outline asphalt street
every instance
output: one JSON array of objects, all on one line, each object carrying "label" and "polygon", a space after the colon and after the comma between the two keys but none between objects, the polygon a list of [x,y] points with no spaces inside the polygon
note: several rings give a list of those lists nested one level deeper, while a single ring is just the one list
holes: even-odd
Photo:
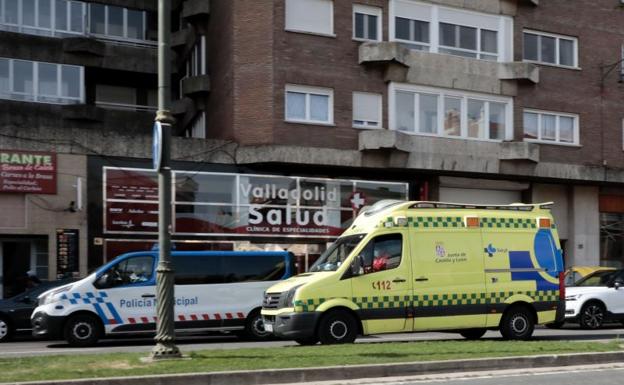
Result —
[{"label": "asphalt street", "polygon": [[531,384],[566,385],[583,385],[587,384],[602,385],[621,385],[624,374],[624,364],[602,364],[600,365],[589,365],[554,368],[522,369],[457,373],[433,374],[405,377],[391,377],[372,379],[365,379],[301,383],[297,385],[417,385],[433,383],[451,385],[522,385]]},{"label": "asphalt street", "polygon": [[[99,342],[97,346],[89,348],[71,348],[63,341],[34,341],[28,338],[22,338],[15,341],[0,344],[0,358],[9,357],[60,354],[91,353],[140,352],[148,353],[154,345],[153,339],[149,337],[143,338],[104,339]],[[256,348],[297,345],[292,341],[284,341],[248,342],[242,341],[231,335],[214,335],[212,336],[182,336],[177,339],[177,344],[183,352],[208,349],[235,349],[249,347]],[[567,326],[563,329],[554,330],[545,328],[536,328],[534,335],[535,340],[565,340],[588,341],[607,341],[624,337],[624,328],[617,324],[613,326],[593,331],[589,331]],[[357,343],[367,343],[399,341],[446,340],[464,338],[454,333],[406,333],[369,336],[358,338]],[[496,331],[488,331],[483,339],[501,339],[500,333]]]}]

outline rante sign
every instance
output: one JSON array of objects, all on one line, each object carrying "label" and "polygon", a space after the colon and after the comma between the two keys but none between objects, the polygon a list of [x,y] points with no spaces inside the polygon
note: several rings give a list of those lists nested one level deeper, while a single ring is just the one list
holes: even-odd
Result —
[{"label": "rante sign", "polygon": [[56,181],[57,161],[55,153],[37,152],[10,150],[0,150],[0,192],[44,194],[56,194],[57,190]]}]

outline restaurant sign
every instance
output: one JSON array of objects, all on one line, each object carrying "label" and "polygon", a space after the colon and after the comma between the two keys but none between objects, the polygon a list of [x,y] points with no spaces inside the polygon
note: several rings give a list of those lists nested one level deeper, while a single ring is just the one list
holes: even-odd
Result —
[{"label": "restaurant sign", "polygon": [[9,150],[0,150],[0,192],[19,193],[48,194],[56,194],[57,189],[56,182],[57,159],[55,153]]}]

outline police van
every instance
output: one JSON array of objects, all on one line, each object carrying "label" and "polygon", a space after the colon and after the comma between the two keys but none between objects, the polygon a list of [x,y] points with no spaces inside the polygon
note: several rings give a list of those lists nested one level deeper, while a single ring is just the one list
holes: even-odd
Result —
[{"label": "police van", "polygon": [[[294,270],[294,259],[290,252],[259,252],[173,251],[171,255],[175,280],[175,332],[226,331],[243,334],[252,339],[262,339],[269,336],[263,327],[260,311],[264,291],[276,282],[290,277]],[[103,335],[154,333],[156,326],[156,269],[158,262],[158,251],[145,251],[124,254],[100,268],[93,274],[77,282],[43,293],[39,298],[39,306],[35,309],[31,318],[34,336],[66,339],[72,346],[89,346],[95,344]]]},{"label": "police van", "polygon": [[530,339],[536,324],[545,324],[563,320],[565,310],[562,254],[555,225],[549,209],[551,204],[519,204],[490,206],[429,202],[381,201],[362,212],[338,240],[334,242],[307,272],[278,283],[267,290],[262,309],[265,329],[282,338],[293,339],[301,344],[328,344],[353,342],[358,335],[386,333],[441,330],[457,332],[467,339],[478,339],[488,330],[499,329],[505,339]]}]

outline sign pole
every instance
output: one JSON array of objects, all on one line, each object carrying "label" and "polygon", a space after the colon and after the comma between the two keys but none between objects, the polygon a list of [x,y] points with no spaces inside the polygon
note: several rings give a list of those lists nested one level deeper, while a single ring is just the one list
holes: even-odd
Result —
[{"label": "sign pole", "polygon": [[154,135],[154,150],[160,154],[154,153],[154,164],[158,169],[159,205],[159,263],[157,269],[157,285],[156,289],[157,307],[157,333],[155,339],[156,345],[152,350],[151,359],[178,358],[182,356],[175,342],[174,317],[174,273],[171,261],[171,234],[172,230],[171,221],[172,212],[171,205],[172,186],[170,158],[171,148],[171,130],[174,120],[170,111],[170,46],[171,0],[158,0],[158,109],[156,117],[156,126],[160,126],[158,133]]}]

